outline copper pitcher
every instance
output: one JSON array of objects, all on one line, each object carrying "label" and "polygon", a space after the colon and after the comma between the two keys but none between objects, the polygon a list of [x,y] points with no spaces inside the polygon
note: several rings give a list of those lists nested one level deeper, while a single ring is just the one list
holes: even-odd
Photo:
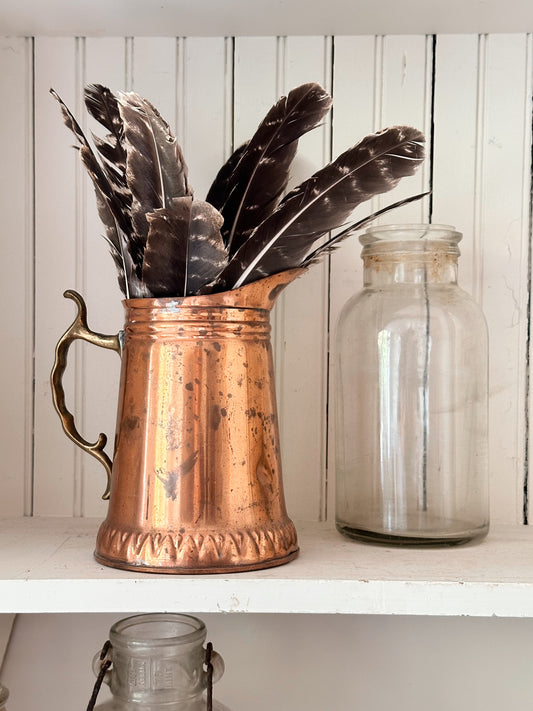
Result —
[{"label": "copper pitcher", "polygon": [[[214,573],[251,570],[284,564],[294,558],[298,551],[295,527],[287,515],[283,491],[270,333],[270,311],[281,289],[303,272],[291,269],[237,289],[216,294],[178,298],[141,298],[125,300],[125,327],[118,336],[105,336],[88,330],[84,300],[72,290],[64,293],[78,304],[78,316],[58,342],[52,376],[53,399],[66,434],[83,449],[100,460],[108,472],[108,514],[98,531],[95,554],[97,561],[113,567],[163,573]],[[115,351],[121,355],[121,375],[113,462],[103,450],[107,439],[103,434],[92,444],[78,434],[72,414],[66,408],[62,380],[70,344],[79,338]]]}]

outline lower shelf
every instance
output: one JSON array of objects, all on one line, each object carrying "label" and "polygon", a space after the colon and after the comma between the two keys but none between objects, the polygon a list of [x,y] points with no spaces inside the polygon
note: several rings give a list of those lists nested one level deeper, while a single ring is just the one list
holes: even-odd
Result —
[{"label": "lower shelf", "polygon": [[295,561],[281,567],[250,573],[190,576],[155,575],[115,570],[98,564],[92,556],[98,521],[91,519],[42,518],[0,519],[0,613],[180,611],[186,612],[331,613],[382,615],[428,615],[533,617],[533,528],[516,526],[494,527],[482,543],[447,549],[412,549],[383,547],[358,543],[345,539],[329,524],[297,523],[301,553]]}]

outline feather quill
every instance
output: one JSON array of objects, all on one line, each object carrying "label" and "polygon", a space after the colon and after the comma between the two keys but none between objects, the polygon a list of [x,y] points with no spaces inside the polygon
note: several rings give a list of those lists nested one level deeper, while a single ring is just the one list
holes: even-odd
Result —
[{"label": "feather quill", "polygon": [[255,227],[271,214],[287,186],[290,166],[295,155],[299,138],[318,124],[331,107],[331,98],[317,83],[308,83],[294,89],[280,99],[269,111],[240,155],[226,181],[227,193],[219,195],[216,206],[224,217],[222,235],[231,255],[235,253],[247,239]]},{"label": "feather quill", "polygon": [[357,205],[375,195],[392,189],[402,177],[413,174],[423,158],[423,133],[411,127],[396,126],[368,136],[288,194],[273,213],[254,230],[247,241],[236,253],[209,289],[214,291],[236,288],[265,276],[301,265],[317,240],[330,230],[341,227]]}]

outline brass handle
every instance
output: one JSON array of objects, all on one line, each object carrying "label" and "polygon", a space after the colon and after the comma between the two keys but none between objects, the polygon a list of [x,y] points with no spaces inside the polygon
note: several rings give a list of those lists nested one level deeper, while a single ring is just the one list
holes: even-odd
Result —
[{"label": "brass handle", "polygon": [[59,415],[63,429],[69,438],[83,450],[93,456],[101,462],[107,472],[107,484],[102,499],[109,499],[112,463],[107,454],[103,451],[107,441],[107,437],[104,433],[100,433],[96,442],[90,443],[81,436],[76,427],[73,416],[66,406],[62,378],[67,366],[67,358],[70,345],[77,339],[81,339],[98,346],[113,350],[121,354],[120,335],[105,335],[94,332],[89,329],[87,323],[87,312],[86,305],[81,295],[73,290],[68,290],[63,293],[65,298],[69,298],[76,302],[78,309],[77,315],[73,323],[58,341],[55,351],[55,359],[51,374],[51,383],[54,406]]}]

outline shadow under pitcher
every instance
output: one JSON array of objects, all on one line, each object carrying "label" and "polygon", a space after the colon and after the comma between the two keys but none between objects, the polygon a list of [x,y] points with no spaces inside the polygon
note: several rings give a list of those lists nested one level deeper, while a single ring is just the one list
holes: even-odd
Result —
[{"label": "shadow under pitcher", "polygon": [[[51,378],[54,403],[66,434],[85,451],[99,459],[108,473],[108,486],[103,498],[109,498],[108,513],[97,534],[95,557],[101,564],[124,569],[174,574],[236,572],[276,566],[292,560],[298,553],[296,529],[287,515],[283,491],[270,329],[270,312],[281,290],[303,272],[299,269],[280,273],[229,292],[182,298],[144,298],[124,300],[125,330],[114,337],[89,331],[84,300],[73,290],[64,293],[78,304],[78,317],[58,342]],[[104,452],[106,437],[102,433],[94,444],[87,441],[77,431],[73,417],[66,407],[62,380],[71,343],[78,338],[117,352],[121,358],[121,374],[113,461]]]}]

